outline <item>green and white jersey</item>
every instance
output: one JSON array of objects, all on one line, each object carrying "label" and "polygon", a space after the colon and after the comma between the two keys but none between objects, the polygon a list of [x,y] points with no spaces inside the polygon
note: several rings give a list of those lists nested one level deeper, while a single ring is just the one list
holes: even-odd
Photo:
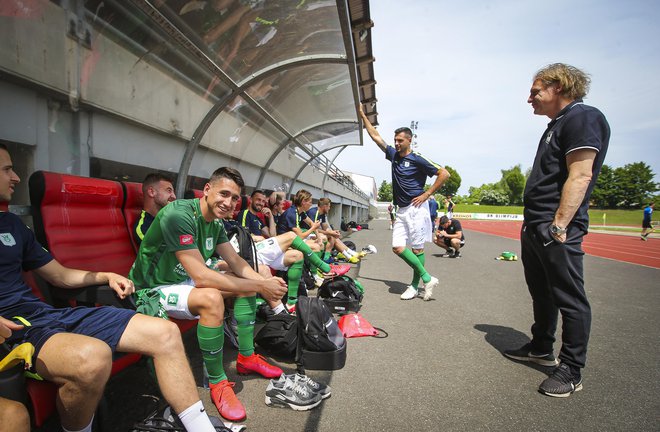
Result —
[{"label": "green and white jersey", "polygon": [[206,221],[202,215],[199,199],[180,200],[172,201],[160,211],[144,237],[136,259],[129,274],[129,278],[133,281],[137,290],[181,283],[190,278],[175,256],[175,252],[183,250],[198,249],[205,262],[211,257],[217,245],[227,242],[228,239],[221,220]]}]

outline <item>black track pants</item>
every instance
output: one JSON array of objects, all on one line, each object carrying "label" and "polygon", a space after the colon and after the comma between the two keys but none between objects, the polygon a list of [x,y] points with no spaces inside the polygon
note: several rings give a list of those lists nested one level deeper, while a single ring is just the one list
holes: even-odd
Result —
[{"label": "black track pants", "polygon": [[559,356],[561,361],[571,366],[581,368],[585,367],[587,346],[590,332],[591,320],[591,309],[584,290],[582,240],[584,233],[575,227],[569,226],[567,241],[562,244],[553,240],[549,232],[549,222],[534,226],[523,225],[521,236],[521,254],[526,282],[533,301],[534,323],[531,328],[532,336],[532,344],[535,350],[544,353],[552,353],[559,312],[562,316],[562,345]]}]

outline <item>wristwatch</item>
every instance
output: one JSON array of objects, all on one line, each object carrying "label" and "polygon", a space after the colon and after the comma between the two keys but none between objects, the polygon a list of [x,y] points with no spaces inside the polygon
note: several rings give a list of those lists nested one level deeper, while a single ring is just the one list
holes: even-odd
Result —
[{"label": "wristwatch", "polygon": [[562,228],[554,224],[553,223],[550,227],[550,231],[553,236],[559,236],[564,234],[568,231],[567,230],[566,228]]}]

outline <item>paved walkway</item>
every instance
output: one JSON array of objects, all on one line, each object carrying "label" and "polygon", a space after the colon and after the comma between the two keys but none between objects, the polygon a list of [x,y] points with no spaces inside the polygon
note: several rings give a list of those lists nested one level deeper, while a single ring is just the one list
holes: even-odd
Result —
[{"label": "paved walkway", "polygon": [[[362,338],[349,340],[347,365],[339,372],[309,371],[312,376],[333,386],[333,395],[314,410],[305,413],[267,407],[263,402],[267,380],[256,377],[238,377],[235,372],[236,350],[227,349],[225,365],[248,412],[247,431],[660,431],[660,337],[660,292],[658,285],[660,270],[589,256],[585,257],[585,280],[594,315],[588,367],[584,370],[584,390],[566,399],[544,397],[535,390],[547,371],[542,368],[510,361],[500,354],[503,349],[527,342],[531,320],[531,303],[523,279],[521,263],[494,260],[504,249],[519,253],[518,241],[466,230],[467,244],[460,259],[441,258],[434,244],[427,249],[427,268],[444,282],[431,301],[401,301],[398,297],[410,280],[411,270],[390,252],[390,232],[385,221],[371,221],[369,230],[353,233],[350,239],[360,247],[373,243],[380,252],[365,259],[358,271],[366,292],[361,314],[374,325],[390,332],[387,339]],[[124,430],[153,406],[152,397],[158,394],[143,368],[131,368],[108,387],[113,432]],[[201,373],[194,332],[187,333],[186,341],[198,379]],[[209,413],[215,412],[205,391],[199,389]],[[293,364],[281,364],[288,371],[293,371]]]}]

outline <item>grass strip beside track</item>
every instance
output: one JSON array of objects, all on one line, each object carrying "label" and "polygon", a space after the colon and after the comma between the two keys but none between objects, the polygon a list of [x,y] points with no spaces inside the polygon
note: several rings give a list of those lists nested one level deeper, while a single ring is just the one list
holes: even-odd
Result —
[{"label": "grass strip beside track", "polygon": [[[625,230],[625,226],[635,227],[641,229],[642,216],[642,210],[604,209],[589,209],[589,216],[592,228],[600,225],[615,226],[621,226],[620,228]],[[503,206],[485,205],[463,204],[457,204],[454,209],[454,213],[484,213],[507,214],[523,214],[523,206]],[[605,220],[602,218],[605,213]],[[445,209],[440,209],[441,213]]]}]

